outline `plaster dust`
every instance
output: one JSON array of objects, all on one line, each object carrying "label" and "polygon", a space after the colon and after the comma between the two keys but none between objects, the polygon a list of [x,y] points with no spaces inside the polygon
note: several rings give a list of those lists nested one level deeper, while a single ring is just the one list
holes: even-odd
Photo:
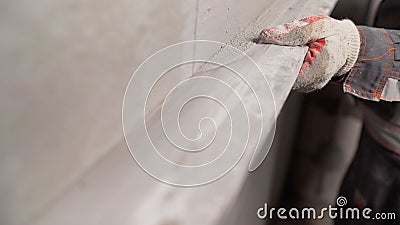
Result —
[{"label": "plaster dust", "polygon": [[[258,37],[261,31],[266,28],[279,26],[279,25],[303,18],[308,16],[320,14],[329,14],[336,2],[336,1],[325,0],[321,1],[310,0],[308,1],[293,1],[289,2],[283,1],[278,1],[270,2],[267,8],[264,8],[259,15],[255,16],[252,21],[239,30],[232,38],[226,41],[226,44],[230,45],[240,50],[245,52],[253,46],[256,46],[254,39]],[[219,51],[215,53],[210,57],[210,61],[214,60],[220,62],[228,62],[236,57],[235,53],[224,47],[222,47]],[[199,68],[200,71],[210,68],[208,67]],[[303,55],[298,57],[304,57]]]},{"label": "plaster dust", "polygon": [[[267,45],[270,50],[265,49],[263,45],[254,43],[254,39],[258,37],[261,31],[266,28],[273,27],[309,16],[321,14],[328,14],[333,8],[337,1],[324,0],[322,1],[310,0],[307,1],[291,1],[290,3],[283,1],[274,1],[255,18],[229,40],[225,43],[245,52],[250,56],[255,55],[258,51],[262,52],[265,51],[265,54],[279,54],[288,56],[292,56],[300,60],[304,59],[306,50],[301,54],[293,52],[296,47],[280,47]],[[284,79],[280,73],[276,73],[277,77],[271,76],[272,66],[264,66],[268,64],[262,56],[257,59],[253,58],[260,67],[265,76],[272,87],[276,102],[278,112],[279,112],[297,76],[298,73],[290,74]],[[235,60],[238,56],[236,52],[221,45],[221,49],[211,55],[209,60],[225,64]],[[207,64],[200,67],[197,71],[203,71],[213,68],[213,65]],[[276,93],[274,89],[279,90],[280,91]],[[276,70],[280,70],[277,66]],[[291,65],[295,67],[297,65]]]}]

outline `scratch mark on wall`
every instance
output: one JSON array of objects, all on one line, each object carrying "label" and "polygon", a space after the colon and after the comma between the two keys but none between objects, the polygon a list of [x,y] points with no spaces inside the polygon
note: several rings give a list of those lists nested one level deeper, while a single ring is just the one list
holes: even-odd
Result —
[{"label": "scratch mark on wall", "polygon": [[[194,26],[194,35],[193,39],[196,40],[197,40],[198,23],[199,17],[199,4],[200,0],[196,0],[196,4],[195,9],[196,12]],[[193,47],[193,57],[191,58],[195,59],[196,49],[196,44],[194,44]],[[195,65],[196,64],[192,63],[192,74],[194,73],[195,67],[194,69]]]},{"label": "scratch mark on wall", "polygon": [[227,11],[225,22],[225,39],[227,39],[228,29],[229,21],[230,7],[229,8],[228,6]]},{"label": "scratch mark on wall", "polygon": [[194,40],[198,39],[197,38],[198,25],[199,15],[199,1],[201,0],[196,0],[196,4],[195,8],[196,14],[195,18],[194,31]]}]

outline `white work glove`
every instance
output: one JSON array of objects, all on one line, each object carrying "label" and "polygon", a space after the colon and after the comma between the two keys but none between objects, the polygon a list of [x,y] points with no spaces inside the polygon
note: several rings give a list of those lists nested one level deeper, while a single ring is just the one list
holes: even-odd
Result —
[{"label": "white work glove", "polygon": [[303,46],[307,45],[309,48],[295,83],[293,89],[305,92],[310,92],[324,87],[332,77],[342,75],[348,72],[354,65],[358,57],[360,46],[360,39],[358,30],[352,21],[348,20],[337,20],[325,15],[318,15],[294,21],[290,23],[263,30],[259,36],[259,43],[276,44],[290,46]]}]

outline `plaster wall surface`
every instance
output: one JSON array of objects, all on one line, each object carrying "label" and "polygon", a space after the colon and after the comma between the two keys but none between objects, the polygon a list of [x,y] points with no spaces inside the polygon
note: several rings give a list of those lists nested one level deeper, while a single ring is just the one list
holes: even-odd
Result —
[{"label": "plaster wall surface", "polygon": [[[258,28],[249,27],[260,18],[264,18],[261,27],[289,21],[295,18],[322,12],[329,12],[336,1],[312,1],[316,4],[305,4],[301,1],[255,1],[251,4],[244,0],[204,1],[184,0],[127,1],[123,0],[115,1],[55,1],[41,0],[35,1],[18,0],[0,2],[0,72],[2,79],[0,83],[0,125],[0,224],[158,224],[214,224],[235,198],[246,177],[245,173],[233,172],[224,179],[209,186],[192,189],[174,188],[158,182],[148,176],[133,162],[123,140],[121,120],[122,98],[129,78],[140,63],[157,50],[177,42],[195,39],[209,39],[233,44],[239,47],[245,42],[245,50],[250,48],[249,39],[243,40],[242,32],[258,32]],[[288,87],[279,101],[283,104],[290,88]],[[182,71],[177,77],[184,76],[186,71]],[[160,93],[167,91],[161,88]]]}]

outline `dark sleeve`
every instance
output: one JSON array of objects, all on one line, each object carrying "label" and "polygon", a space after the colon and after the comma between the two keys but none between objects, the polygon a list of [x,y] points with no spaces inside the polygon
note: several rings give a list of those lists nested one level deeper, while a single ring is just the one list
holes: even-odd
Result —
[{"label": "dark sleeve", "polygon": [[360,98],[375,101],[385,100],[386,101],[400,101],[400,31],[394,30],[389,30],[362,26],[358,26],[361,42],[359,55],[356,63],[343,82],[343,86],[344,92],[352,94]]}]

